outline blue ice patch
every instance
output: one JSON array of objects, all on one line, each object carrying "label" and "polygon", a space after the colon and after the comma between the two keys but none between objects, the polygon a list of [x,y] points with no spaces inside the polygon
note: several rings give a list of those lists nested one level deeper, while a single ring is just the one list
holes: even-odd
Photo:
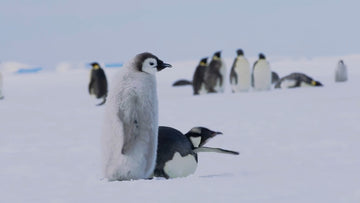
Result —
[{"label": "blue ice patch", "polygon": [[105,64],[105,67],[108,68],[119,68],[123,66],[123,63],[111,63],[109,64]]},{"label": "blue ice patch", "polygon": [[38,67],[34,68],[21,68],[15,72],[18,74],[22,74],[35,73],[42,71],[44,69],[41,67]]}]

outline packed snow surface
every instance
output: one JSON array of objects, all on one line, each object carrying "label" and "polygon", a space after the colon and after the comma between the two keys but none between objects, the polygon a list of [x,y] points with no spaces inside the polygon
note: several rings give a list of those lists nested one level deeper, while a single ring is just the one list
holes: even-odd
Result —
[{"label": "packed snow surface", "polygon": [[[349,81],[342,83],[334,83],[335,68],[340,57],[327,57],[310,59],[276,58],[269,60],[272,70],[277,72],[281,77],[293,72],[303,72],[323,83],[325,87],[315,88],[303,88],[257,92],[253,91],[243,93],[231,94],[228,78],[225,93],[193,96],[191,86],[171,87],[173,81],[183,78],[191,79],[198,60],[175,62],[163,60],[172,64],[174,68],[163,70],[157,74],[159,101],[159,117],[160,125],[167,125],[178,129],[184,133],[196,126],[203,126],[224,133],[207,142],[207,146],[224,148],[241,152],[239,156],[211,153],[200,153],[198,168],[194,174],[187,177],[168,180],[158,178],[150,180],[111,182],[104,180],[101,173],[100,141],[105,106],[97,107],[98,101],[88,95],[89,69],[65,69],[20,75],[4,71],[4,100],[0,100],[0,202],[248,202],[360,202],[360,55],[341,56],[348,68]],[[111,87],[116,69],[105,69]],[[226,59],[227,67],[231,67],[232,59]],[[251,64],[257,59],[249,58]]]}]

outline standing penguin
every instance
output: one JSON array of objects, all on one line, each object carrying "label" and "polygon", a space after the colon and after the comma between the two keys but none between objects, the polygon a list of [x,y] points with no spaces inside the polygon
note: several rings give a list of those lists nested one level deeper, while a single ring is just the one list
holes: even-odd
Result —
[{"label": "standing penguin", "polygon": [[204,147],[208,140],[219,134],[223,134],[220,132],[215,132],[206,128],[202,127],[194,127],[187,133],[185,135],[176,129],[169,127],[164,126],[160,126],[159,129],[158,145],[156,167],[155,166],[154,176],[159,177],[171,178],[184,177],[190,175],[194,173],[197,167],[198,161],[197,152],[214,152],[238,155],[238,152],[218,148]]},{"label": "standing penguin", "polygon": [[282,78],[275,84],[275,88],[288,88],[303,87],[322,86],[321,82],[313,80],[314,79],[302,73],[292,73]]},{"label": "standing penguin", "polygon": [[0,73],[0,99],[4,99],[3,92],[2,94],[3,84],[3,78],[1,72]]},{"label": "standing penguin", "polygon": [[223,60],[222,62],[221,55],[221,51],[217,51],[219,52],[215,52],[210,62],[208,67],[205,72],[205,85],[207,92],[211,93],[218,92],[224,92],[225,86],[226,65],[225,64]]},{"label": "standing penguin", "polygon": [[158,103],[156,81],[156,72],[160,71],[172,65],[165,63],[153,54],[145,52],[137,55],[122,68],[114,79],[114,84],[109,92],[105,113],[104,131],[102,138],[102,147],[103,169],[104,175],[109,181],[120,180],[143,179],[149,178],[152,174],[155,167],[158,136]]},{"label": "standing penguin", "polygon": [[242,49],[238,49],[237,52],[237,56],[234,61],[231,69],[230,78],[230,83],[232,88],[232,92],[248,91],[250,89],[251,83],[251,76],[250,65],[248,61],[244,56],[244,53]]},{"label": "standing penguin", "polygon": [[347,68],[343,61],[344,60],[340,60],[338,63],[337,68],[336,66],[335,77],[335,82],[343,82],[347,81]]},{"label": "standing penguin", "polygon": [[272,79],[271,71],[269,63],[266,59],[264,54],[260,53],[259,55],[259,59],[254,63],[253,70],[253,86],[255,90],[260,90],[258,91],[266,90],[270,90],[271,86],[271,77]]},{"label": "standing penguin", "polygon": [[205,86],[205,81],[204,81],[206,69],[208,68],[207,63],[207,58],[202,58],[204,59],[201,59],[198,65],[195,70],[193,77],[192,83],[193,89],[193,94],[196,95],[203,94],[207,92]]},{"label": "standing penguin", "polygon": [[107,80],[104,71],[97,62],[93,62],[92,64],[91,62],[92,70],[91,68],[90,81],[88,86],[89,94],[92,95],[93,95],[98,99],[102,98],[104,100],[100,103],[96,105],[101,105],[105,103],[108,90]]}]

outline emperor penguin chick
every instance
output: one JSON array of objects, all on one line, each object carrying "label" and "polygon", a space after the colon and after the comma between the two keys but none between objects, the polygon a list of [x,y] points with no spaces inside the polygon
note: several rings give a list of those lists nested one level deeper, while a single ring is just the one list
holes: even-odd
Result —
[{"label": "emperor penguin chick", "polygon": [[236,92],[247,91],[250,89],[251,83],[251,76],[250,65],[248,61],[244,56],[244,53],[242,49],[238,49],[237,52],[237,56],[235,59],[231,69],[230,76],[230,83],[232,88],[232,92]]},{"label": "emperor penguin chick", "polygon": [[105,112],[104,126],[102,140],[102,149],[103,169],[104,177],[110,181],[119,180],[146,179],[151,176],[155,168],[158,136],[158,103],[156,81],[155,73],[172,65],[165,63],[153,54],[145,52],[137,55],[122,68],[117,75],[108,96]]},{"label": "emperor penguin chick", "polygon": [[224,92],[225,88],[225,84],[226,66],[224,62],[221,58],[221,51],[217,51],[219,52],[215,52],[204,75],[205,79],[205,86],[208,93]]},{"label": "emperor penguin chick", "polygon": [[89,90],[89,94],[92,95],[93,95],[98,99],[102,98],[103,100],[101,103],[97,104],[98,106],[103,104],[106,102],[106,98],[108,90],[107,80],[104,71],[97,62],[92,62],[94,63],[91,63],[92,68],[90,76],[90,80],[88,88]]},{"label": "emperor penguin chick", "polygon": [[347,68],[343,61],[344,60],[340,60],[338,63],[337,68],[336,66],[335,78],[335,82],[343,82],[347,81]]},{"label": "emperor penguin chick", "polygon": [[253,70],[253,85],[255,90],[260,90],[258,91],[266,90],[270,90],[271,86],[271,78],[272,78],[270,66],[269,62],[266,59],[264,54],[260,53],[259,55],[259,59],[254,63]]}]

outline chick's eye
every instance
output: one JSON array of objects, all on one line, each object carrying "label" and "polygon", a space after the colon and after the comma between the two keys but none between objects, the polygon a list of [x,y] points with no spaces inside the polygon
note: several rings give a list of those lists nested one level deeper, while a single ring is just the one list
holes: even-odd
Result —
[{"label": "chick's eye", "polygon": [[152,66],[155,64],[152,62],[148,63]]}]

